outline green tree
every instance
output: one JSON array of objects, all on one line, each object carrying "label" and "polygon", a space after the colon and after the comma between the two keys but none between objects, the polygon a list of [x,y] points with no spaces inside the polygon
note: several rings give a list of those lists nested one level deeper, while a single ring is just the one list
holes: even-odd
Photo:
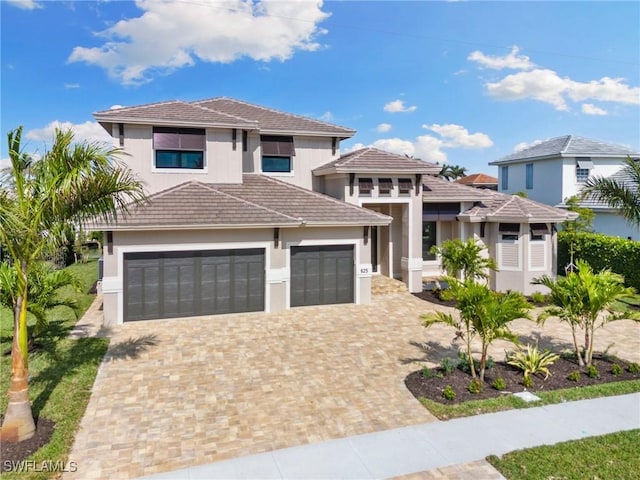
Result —
[{"label": "green tree", "polygon": [[[77,278],[69,270],[57,270],[44,262],[35,262],[28,274],[28,297],[27,310],[36,321],[30,331],[30,340],[35,339],[46,330],[48,323],[48,312],[56,307],[62,306],[70,308],[76,315],[78,311],[78,305],[74,300],[59,295],[59,290],[64,287],[71,286],[75,291],[80,291],[80,284]],[[13,312],[16,305],[17,281],[17,271],[14,266],[4,262],[0,267],[0,305],[10,308]]]},{"label": "green tree", "polygon": [[[437,323],[442,323],[456,329],[456,336],[464,339],[471,369],[471,374],[474,379],[478,377],[483,382],[488,358],[488,348],[496,339],[504,339],[517,343],[517,337],[509,330],[509,323],[518,318],[529,318],[529,313],[530,306],[522,294],[515,292],[500,293],[492,291],[489,287],[472,279],[468,279],[462,282],[454,278],[448,278],[451,287],[443,292],[443,298],[450,300],[456,300],[456,308],[459,313],[459,320],[455,318],[451,314],[443,312],[432,312],[422,316],[424,326],[428,328]],[[481,353],[479,365],[479,371],[476,375],[474,360],[472,354],[472,339],[477,336],[481,342]]]},{"label": "green tree", "polygon": [[466,176],[467,168],[456,165],[448,164],[444,164],[439,172],[438,176],[445,179],[449,181],[455,180]]},{"label": "green tree", "polygon": [[578,214],[577,218],[573,220],[567,220],[562,223],[562,227],[563,231],[578,233],[579,232],[591,232],[595,215],[592,209],[580,205],[580,196],[573,196],[566,199],[565,202],[568,211],[574,212]]},{"label": "green tree", "polygon": [[[634,294],[634,288],[624,287],[624,280],[622,276],[614,273],[607,269],[595,273],[588,263],[582,260],[576,260],[577,270],[555,280],[547,276],[535,279],[533,283],[545,286],[550,289],[550,293],[553,306],[546,308],[537,319],[541,324],[550,316],[556,316],[571,326],[575,353],[580,366],[591,365],[593,358],[595,331],[612,321],[624,319],[640,320],[639,312],[620,311],[616,309],[619,300]],[[581,349],[579,345],[578,335],[581,331],[584,335],[584,342]]]},{"label": "green tree", "polygon": [[64,231],[70,223],[82,224],[96,218],[112,222],[120,208],[125,213],[130,202],[141,201],[144,197],[142,184],[115,158],[122,151],[93,142],[75,142],[71,131],[56,131],[52,148],[37,161],[21,151],[22,126],[8,133],[8,148],[11,165],[0,178],[0,243],[5,245],[16,272],[14,300],[14,327],[11,353],[12,367],[8,406],[0,434],[1,441],[20,441],[30,438],[36,430],[29,400],[28,379],[28,335],[27,320],[29,285],[29,274],[34,266],[45,254],[55,251],[64,242]]},{"label": "green tree", "polygon": [[640,183],[640,159],[634,159],[627,157],[624,162],[624,166],[621,172],[626,180],[620,181],[613,177],[592,177],[588,179],[581,193],[582,198],[590,197],[598,201],[604,202],[612,208],[618,210],[630,225],[640,226],[640,197],[639,193]]},{"label": "green tree", "polygon": [[460,239],[454,239],[443,242],[441,246],[433,246],[430,252],[440,256],[443,268],[449,277],[459,278],[461,273],[464,279],[472,279],[476,278],[485,279],[489,277],[489,270],[497,271],[497,264],[493,258],[483,256],[482,254],[484,247],[473,238],[469,238],[466,242]]}]

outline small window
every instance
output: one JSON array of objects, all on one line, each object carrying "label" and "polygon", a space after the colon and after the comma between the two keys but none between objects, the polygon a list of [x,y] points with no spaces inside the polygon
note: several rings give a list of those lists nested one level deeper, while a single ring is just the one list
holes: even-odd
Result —
[{"label": "small window", "polygon": [[519,237],[519,235],[517,234],[502,234],[501,236],[502,240],[511,241],[517,241]]},{"label": "small window", "polygon": [[544,236],[550,233],[548,225],[544,223],[535,223],[530,225],[530,233],[532,241],[540,241],[544,240]]},{"label": "small window", "polygon": [[399,193],[403,195],[412,193],[411,192],[413,187],[412,180],[410,179],[405,178],[401,178],[398,180],[399,188]]},{"label": "small window", "polygon": [[508,188],[508,166],[502,166],[500,171],[501,181],[501,189],[503,190],[507,190]]},{"label": "small window", "polygon": [[520,232],[520,224],[516,223],[500,223],[499,226],[499,232],[502,233],[516,234],[517,236]]},{"label": "small window", "polygon": [[533,163],[528,163],[530,164],[526,164],[526,189],[533,189],[533,167],[534,167]]},{"label": "small window", "polygon": [[379,195],[390,195],[393,188],[393,182],[391,178],[380,178],[378,181]]},{"label": "small window", "polygon": [[480,237],[483,238],[486,236],[486,222],[481,222],[480,225]]},{"label": "small window", "polygon": [[422,237],[422,254],[423,260],[435,260],[437,256],[433,253],[431,253],[431,248],[436,245],[436,231],[437,222],[433,221],[423,222]]},{"label": "small window", "polygon": [[359,190],[359,194],[362,195],[370,195],[373,188],[373,182],[371,178],[359,178],[358,182]]},{"label": "small window", "polygon": [[292,157],[296,155],[292,136],[281,136],[261,135],[262,163],[262,172],[271,173],[289,173],[293,171],[292,164]]},{"label": "small window", "polygon": [[582,168],[578,166],[576,166],[576,182],[579,183],[585,183],[589,177],[591,171],[587,168]]},{"label": "small window", "polygon": [[291,157],[266,156],[262,156],[262,172],[273,173],[291,172]]},{"label": "small window", "polygon": [[155,167],[159,169],[204,169],[204,154],[206,146],[205,129],[178,128],[166,127],[155,127],[153,130],[153,147],[155,151]]}]

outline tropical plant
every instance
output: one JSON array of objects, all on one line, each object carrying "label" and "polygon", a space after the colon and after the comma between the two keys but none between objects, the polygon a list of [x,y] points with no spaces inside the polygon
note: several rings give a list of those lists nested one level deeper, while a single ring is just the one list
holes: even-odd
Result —
[{"label": "tropical plant", "polygon": [[629,224],[633,225],[640,226],[640,159],[634,159],[627,157],[624,161],[624,165],[620,172],[624,176],[624,180],[619,180],[615,177],[606,177],[598,176],[588,178],[581,193],[582,198],[592,198],[598,201],[604,202],[610,207],[619,211]]},{"label": "tropical plant", "polygon": [[518,350],[508,353],[506,357],[506,362],[510,365],[514,366],[522,371],[525,378],[535,374],[544,374],[546,380],[550,374],[549,367],[559,359],[559,355],[546,350],[541,352],[536,345],[527,344],[525,348],[519,347]]},{"label": "tropical plant", "polygon": [[431,253],[441,256],[441,261],[442,267],[450,277],[459,278],[462,273],[463,279],[468,280],[476,278],[486,279],[489,275],[489,270],[497,271],[497,264],[493,258],[483,256],[482,254],[484,247],[473,238],[469,238],[466,242],[460,239],[453,239],[443,242],[441,246],[432,246]]},{"label": "tropical plant", "polygon": [[[477,377],[483,382],[488,360],[488,348],[496,339],[504,339],[517,343],[517,338],[508,327],[509,323],[518,318],[529,318],[528,312],[530,307],[523,295],[517,292],[498,293],[493,291],[487,286],[470,279],[461,282],[453,278],[448,278],[451,288],[443,292],[443,299],[455,299],[457,303],[456,308],[459,312],[459,319],[454,318],[451,314],[440,312],[432,312],[422,316],[423,324],[427,328],[437,323],[442,323],[456,328],[456,336],[465,340],[468,359],[473,359],[472,352],[472,340],[476,335],[481,339],[481,353]],[[476,378],[475,361],[469,361],[472,378]]]},{"label": "tropical plant", "polygon": [[466,176],[467,168],[456,165],[448,164],[444,164],[439,172],[438,176],[445,179],[449,181],[458,179]]},{"label": "tropical plant", "polygon": [[[62,306],[69,308],[77,315],[78,309],[77,303],[72,299],[59,295],[60,288],[69,286],[77,291],[81,291],[81,285],[78,279],[68,270],[57,270],[44,262],[35,262],[28,274],[28,296],[27,310],[34,318],[35,322],[29,333],[30,342],[40,336],[46,329],[48,325],[48,312],[54,308]],[[0,304],[13,310],[16,302],[17,282],[17,271],[15,267],[4,262],[0,267]]]},{"label": "tropical plant", "polygon": [[[571,328],[575,354],[580,366],[592,365],[595,331],[609,322],[622,319],[640,320],[639,312],[623,311],[618,311],[614,309],[617,300],[630,296],[634,293],[634,288],[625,287],[623,277],[612,272],[608,269],[595,273],[588,263],[582,260],[576,260],[577,271],[570,272],[564,277],[559,277],[555,280],[547,276],[534,279],[533,283],[543,285],[549,288],[553,306],[546,308],[537,319],[542,325],[549,316],[557,316],[560,320],[569,324]],[[584,342],[582,350],[578,342],[577,335],[581,330],[584,335]]]},{"label": "tropical plant", "polygon": [[115,157],[123,151],[94,142],[75,142],[72,131],[56,130],[52,147],[37,161],[21,150],[22,126],[8,133],[8,147],[10,167],[4,170],[0,179],[0,243],[5,245],[16,272],[16,289],[13,295],[14,325],[12,347],[12,370],[9,391],[9,403],[0,432],[0,441],[20,441],[33,437],[35,426],[29,400],[28,379],[28,336],[27,317],[29,293],[29,275],[35,263],[59,248],[64,240],[64,230],[72,223],[80,225],[92,219],[113,220],[119,211],[126,213],[130,202],[141,201],[144,197],[142,183],[133,176],[131,171],[120,164]]},{"label": "tropical plant", "polygon": [[568,232],[572,232],[576,233],[581,232],[591,232],[592,230],[595,214],[591,208],[581,206],[580,201],[581,200],[579,196],[573,196],[566,199],[565,202],[567,210],[578,214],[578,217],[572,220],[567,220],[562,223],[562,230]]}]

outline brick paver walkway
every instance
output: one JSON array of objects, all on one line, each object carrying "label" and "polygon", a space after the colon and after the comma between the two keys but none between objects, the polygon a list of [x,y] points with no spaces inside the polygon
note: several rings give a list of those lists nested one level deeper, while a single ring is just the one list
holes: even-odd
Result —
[{"label": "brick paver walkway", "polygon": [[[403,385],[404,377],[427,359],[436,363],[441,356],[455,356],[451,330],[440,325],[424,330],[418,315],[439,307],[405,293],[374,296],[373,304],[305,307],[275,314],[256,313],[130,323],[113,329],[109,350],[96,379],[93,392],[69,459],[78,463],[78,471],[65,478],[130,478],[282,448],[431,421],[436,419],[419,405]],[[610,351],[630,360],[640,361],[640,326],[626,322],[615,322],[598,333],[598,350],[614,344]],[[535,324],[523,320],[516,322],[515,330],[531,339],[540,337],[541,344],[568,345],[570,337],[568,327],[548,320],[542,336]],[[497,342],[491,353],[497,359],[503,358],[505,345]]]}]

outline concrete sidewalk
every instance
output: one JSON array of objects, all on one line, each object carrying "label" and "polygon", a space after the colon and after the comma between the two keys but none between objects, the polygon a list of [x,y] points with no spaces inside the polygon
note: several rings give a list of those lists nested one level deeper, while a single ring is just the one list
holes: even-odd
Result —
[{"label": "concrete sidewalk", "polygon": [[640,392],[628,395],[599,398],[531,408],[514,410],[412,426],[290,448],[144,477],[150,480],[172,479],[299,479],[324,478],[361,479],[390,478],[452,465],[476,462],[492,454],[501,455],[514,450],[640,428]]}]

